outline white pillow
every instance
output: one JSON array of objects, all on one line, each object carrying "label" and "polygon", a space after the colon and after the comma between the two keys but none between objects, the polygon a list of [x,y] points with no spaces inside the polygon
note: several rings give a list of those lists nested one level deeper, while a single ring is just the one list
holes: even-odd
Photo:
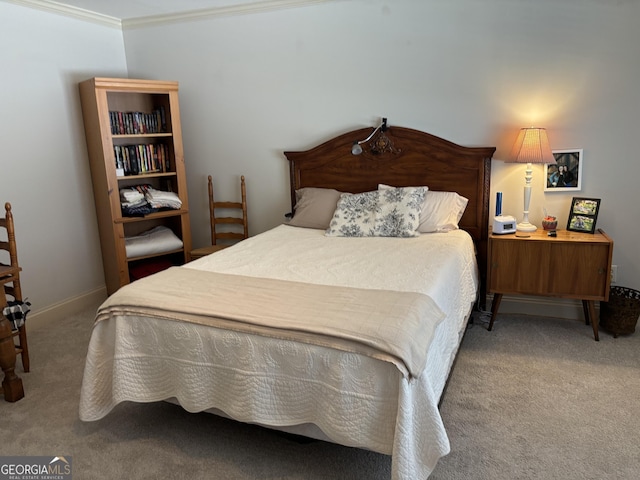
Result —
[{"label": "white pillow", "polygon": [[[469,200],[455,192],[439,191],[427,190],[425,196],[424,202],[420,214],[420,222],[417,230],[422,233],[443,232],[454,230],[459,228],[459,222],[463,215]],[[387,185],[381,184],[377,187],[381,190],[395,188]]]},{"label": "white pillow", "polygon": [[425,187],[407,187],[395,189],[380,190],[358,194],[342,193],[329,228],[325,231],[327,236],[360,237],[411,237],[418,236],[417,228],[419,223],[420,211],[424,202]]}]

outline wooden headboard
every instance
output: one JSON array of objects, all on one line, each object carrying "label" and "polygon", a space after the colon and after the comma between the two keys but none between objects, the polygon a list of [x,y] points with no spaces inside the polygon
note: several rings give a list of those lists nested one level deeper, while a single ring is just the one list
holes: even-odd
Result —
[{"label": "wooden headboard", "polygon": [[490,181],[491,158],[495,151],[495,147],[464,147],[427,133],[404,127],[390,126],[383,132],[384,137],[374,136],[370,144],[363,145],[363,153],[355,156],[351,151],[353,144],[368,137],[372,132],[373,128],[363,128],[346,133],[325,142],[310,150],[298,152],[284,152],[290,164],[291,201],[292,211],[295,206],[295,190],[305,187],[332,188],[345,192],[358,193],[377,189],[380,183],[396,186],[428,186],[430,190],[443,191],[455,191],[470,200],[459,226],[471,234],[476,244],[481,280],[481,303],[484,307],[486,279],[487,245],[489,221]]}]

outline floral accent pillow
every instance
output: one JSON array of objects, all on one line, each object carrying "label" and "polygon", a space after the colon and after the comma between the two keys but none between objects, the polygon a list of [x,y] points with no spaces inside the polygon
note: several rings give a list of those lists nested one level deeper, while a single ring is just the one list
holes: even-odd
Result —
[{"label": "floral accent pillow", "polygon": [[[420,223],[417,230],[422,233],[443,232],[459,229],[459,223],[466,209],[469,200],[455,192],[445,191],[438,191],[428,190],[425,195],[425,199],[420,216]],[[393,189],[394,187],[382,184],[379,184],[378,189]]]},{"label": "floral accent pillow", "polygon": [[372,191],[358,194],[342,194],[338,203],[329,227],[326,231],[326,236],[359,237],[414,237],[419,235],[417,228],[419,224],[419,218],[427,188],[423,187],[406,187]]}]

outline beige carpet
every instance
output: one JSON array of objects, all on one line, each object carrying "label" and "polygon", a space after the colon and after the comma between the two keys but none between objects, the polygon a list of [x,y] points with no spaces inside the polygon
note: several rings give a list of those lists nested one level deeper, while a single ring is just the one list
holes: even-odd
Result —
[{"label": "beige carpet", "polygon": [[[469,328],[441,407],[453,451],[441,460],[430,479],[510,480],[515,479],[638,479],[640,472],[640,333],[616,339],[603,332],[599,343],[593,341],[591,328],[577,321],[501,314],[492,333],[479,323]],[[12,404],[0,400],[0,432],[4,440],[0,455],[72,456],[75,480],[128,479],[352,479],[371,480],[390,480],[390,457],[322,442],[301,442],[269,430],[241,424],[206,414],[190,414],[171,404],[122,404],[101,421],[86,424],[78,420],[78,399],[93,311],[86,311],[50,328],[30,332],[32,373],[24,374],[19,363],[18,372],[24,383],[26,398]]]}]

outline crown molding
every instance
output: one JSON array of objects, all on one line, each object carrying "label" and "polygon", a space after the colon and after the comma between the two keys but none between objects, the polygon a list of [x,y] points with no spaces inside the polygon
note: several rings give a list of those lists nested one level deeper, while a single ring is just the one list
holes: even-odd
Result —
[{"label": "crown molding", "polygon": [[82,20],[118,29],[122,29],[122,21],[117,18],[68,5],[49,0],[3,0],[7,2],[44,11]]},{"label": "crown molding", "polygon": [[267,0],[232,6],[211,8],[198,10],[125,19],[120,19],[50,0],[3,0],[7,2],[62,15],[103,25],[124,30],[129,29],[199,20],[216,17],[258,13],[289,8],[293,8],[338,1],[339,0]]},{"label": "crown molding", "polygon": [[122,20],[122,25],[123,29],[132,29],[136,28],[198,20],[215,17],[249,14],[258,13],[276,10],[333,2],[338,0],[265,0],[239,5],[212,8],[169,14],[165,14],[141,17]]}]

